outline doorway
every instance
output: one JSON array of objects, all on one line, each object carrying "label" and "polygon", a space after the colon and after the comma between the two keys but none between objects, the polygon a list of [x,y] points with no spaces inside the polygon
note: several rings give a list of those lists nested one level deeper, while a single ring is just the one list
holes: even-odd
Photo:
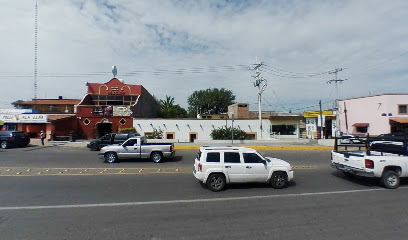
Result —
[{"label": "doorway", "polygon": [[112,132],[112,123],[97,123],[96,130],[97,130],[96,137],[99,138],[107,134]]},{"label": "doorway", "polygon": [[190,142],[194,142],[195,138],[196,140],[198,135],[197,133],[189,133],[189,138]]}]

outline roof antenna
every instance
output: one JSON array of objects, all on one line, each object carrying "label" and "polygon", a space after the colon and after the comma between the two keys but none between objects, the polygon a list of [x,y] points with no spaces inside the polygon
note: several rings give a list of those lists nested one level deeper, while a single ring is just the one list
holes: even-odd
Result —
[{"label": "roof antenna", "polygon": [[117,68],[114,64],[112,67],[112,71],[114,78],[116,78],[117,72]]}]

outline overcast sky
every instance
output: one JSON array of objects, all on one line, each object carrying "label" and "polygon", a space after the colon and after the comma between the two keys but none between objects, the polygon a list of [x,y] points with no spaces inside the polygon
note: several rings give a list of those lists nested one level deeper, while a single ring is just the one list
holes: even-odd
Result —
[{"label": "overcast sky", "polygon": [[[193,0],[189,1],[175,0],[118,0],[114,1],[92,0],[38,0],[38,87],[37,98],[59,98],[81,99],[87,92],[85,82],[100,83],[108,82],[113,76],[111,72],[112,65],[117,65],[118,77],[129,84],[141,84],[153,95],[162,100],[167,95],[174,97],[176,103],[187,108],[187,98],[196,90],[211,88],[225,88],[233,91],[236,96],[236,101],[249,103],[251,109],[257,109],[257,90],[254,86],[254,65],[257,57],[264,64],[260,69],[261,77],[267,80],[267,85],[262,95],[262,109],[283,112],[298,112],[316,110],[321,99],[324,109],[333,107],[332,100],[336,98],[335,84],[327,84],[328,80],[334,79],[336,75],[327,73],[337,68],[344,68],[338,74],[338,79],[348,79],[339,86],[339,99],[387,93],[408,93],[408,26],[408,0],[355,0],[323,1],[317,0],[281,1],[231,0],[225,1]],[[34,78],[35,0],[0,0],[1,5],[0,12],[0,108],[12,108],[10,103],[17,100],[31,100],[34,96]]]}]

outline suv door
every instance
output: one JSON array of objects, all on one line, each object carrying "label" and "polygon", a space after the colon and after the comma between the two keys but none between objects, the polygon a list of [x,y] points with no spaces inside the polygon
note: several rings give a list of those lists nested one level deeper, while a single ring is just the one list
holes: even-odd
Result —
[{"label": "suv door", "polygon": [[228,176],[230,182],[243,182],[244,180],[244,166],[241,160],[241,157],[239,152],[224,152],[223,157],[223,169],[224,173]]},{"label": "suv door", "polygon": [[249,182],[264,182],[266,181],[268,177],[269,171],[267,163],[262,157],[255,153],[243,153],[244,165],[244,172],[245,170],[244,178]]}]

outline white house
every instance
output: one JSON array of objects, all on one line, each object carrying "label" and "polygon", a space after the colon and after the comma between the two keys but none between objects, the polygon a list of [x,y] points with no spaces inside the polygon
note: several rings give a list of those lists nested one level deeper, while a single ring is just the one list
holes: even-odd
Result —
[{"label": "white house", "polygon": [[271,140],[271,123],[269,119],[262,119],[262,131],[261,133],[259,119],[235,119],[232,123],[232,119],[149,119],[133,118],[133,126],[140,135],[149,135],[153,134],[154,130],[162,130],[164,139],[172,139],[176,142],[194,142],[194,140],[212,140],[211,135],[212,130],[227,126],[229,128],[233,124],[234,128],[238,128],[246,132],[250,139],[257,140]]}]

